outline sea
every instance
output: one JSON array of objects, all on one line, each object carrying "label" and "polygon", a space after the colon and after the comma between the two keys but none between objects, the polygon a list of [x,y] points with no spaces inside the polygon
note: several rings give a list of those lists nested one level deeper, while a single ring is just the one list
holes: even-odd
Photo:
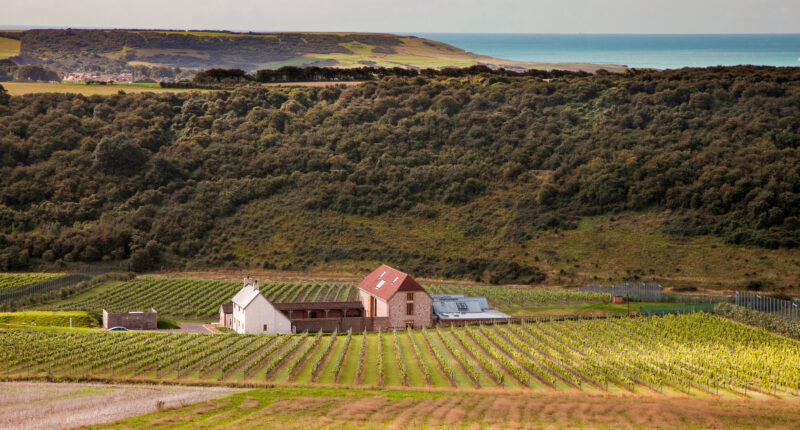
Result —
[{"label": "sea", "polygon": [[722,65],[759,65],[800,67],[800,34],[575,34],[484,34],[462,33],[417,33],[412,35],[440,41],[474,53],[518,61],[541,62],[571,62],[624,65],[636,68],[673,69],[687,67],[704,67]]}]

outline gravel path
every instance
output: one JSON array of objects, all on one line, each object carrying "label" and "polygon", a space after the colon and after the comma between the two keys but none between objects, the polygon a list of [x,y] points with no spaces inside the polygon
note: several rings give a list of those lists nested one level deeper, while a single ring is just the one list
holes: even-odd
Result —
[{"label": "gravel path", "polygon": [[104,423],[156,411],[159,403],[163,401],[163,407],[177,407],[221,397],[239,391],[231,388],[217,387],[155,386],[137,385],[29,382],[2,382],[0,388],[0,429],[62,429]]}]

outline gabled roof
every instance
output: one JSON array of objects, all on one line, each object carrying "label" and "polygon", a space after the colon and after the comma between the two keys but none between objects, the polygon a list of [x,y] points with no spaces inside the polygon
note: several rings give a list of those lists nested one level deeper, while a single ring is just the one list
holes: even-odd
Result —
[{"label": "gabled roof", "polygon": [[242,308],[246,308],[259,294],[260,296],[260,291],[251,285],[246,285],[233,297],[232,302]]},{"label": "gabled roof", "polygon": [[384,264],[368,275],[358,286],[358,288],[387,301],[397,292],[425,291],[412,277],[402,272]]}]

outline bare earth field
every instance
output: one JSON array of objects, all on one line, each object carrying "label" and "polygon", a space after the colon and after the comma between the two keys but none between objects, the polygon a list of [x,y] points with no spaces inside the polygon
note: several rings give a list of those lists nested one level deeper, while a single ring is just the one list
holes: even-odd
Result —
[{"label": "bare earth field", "polygon": [[720,429],[729,428],[760,428],[797,429],[800,424],[800,402],[794,401],[720,399],[631,395],[603,395],[559,393],[517,394],[506,392],[464,393],[436,393],[426,392],[306,389],[249,390],[224,398],[190,406],[127,419],[114,424],[111,428],[183,428],[201,426],[205,428],[273,428],[290,429],[313,428],[470,428],[588,428],[665,428],[669,429],[698,428]]},{"label": "bare earth field", "polygon": [[163,402],[162,408],[171,408],[180,407],[221,397],[238,391],[237,390],[221,387],[151,386],[89,384],[77,383],[19,382],[1,382],[0,390],[0,429],[38,429],[73,428],[88,425],[99,424],[157,411],[159,402]]}]

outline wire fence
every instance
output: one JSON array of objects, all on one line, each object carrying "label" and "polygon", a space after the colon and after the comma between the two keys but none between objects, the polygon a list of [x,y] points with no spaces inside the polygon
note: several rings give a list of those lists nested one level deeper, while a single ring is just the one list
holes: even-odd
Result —
[{"label": "wire fence", "polygon": [[39,282],[19,286],[0,290],[0,303],[11,302],[27,296],[39,294],[44,294],[74,285],[105,273],[120,271],[120,269],[111,267],[88,267],[77,272]]},{"label": "wire fence", "polygon": [[716,305],[715,303],[697,303],[699,304],[676,305],[646,306],[641,306],[640,311],[641,315],[646,316],[654,315],[677,314],[683,314],[699,312],[713,312]]},{"label": "wire fence", "polygon": [[580,288],[579,291],[607,293],[613,296],[621,296],[630,298],[632,300],[646,302],[699,304],[734,303],[734,297],[730,296],[693,294],[674,294],[664,293],[661,285],[653,283],[625,283],[616,285],[607,285],[591,284]]},{"label": "wire fence", "polygon": [[579,291],[606,293],[616,296],[624,296],[643,301],[660,301],[663,289],[661,285],[652,283],[625,283],[616,285],[607,285],[591,284],[580,288]]},{"label": "wire fence", "polygon": [[736,292],[735,299],[735,305],[744,307],[762,312],[768,313],[791,320],[800,320],[800,302],[793,300],[785,300],[767,296],[763,296],[752,292]]}]

